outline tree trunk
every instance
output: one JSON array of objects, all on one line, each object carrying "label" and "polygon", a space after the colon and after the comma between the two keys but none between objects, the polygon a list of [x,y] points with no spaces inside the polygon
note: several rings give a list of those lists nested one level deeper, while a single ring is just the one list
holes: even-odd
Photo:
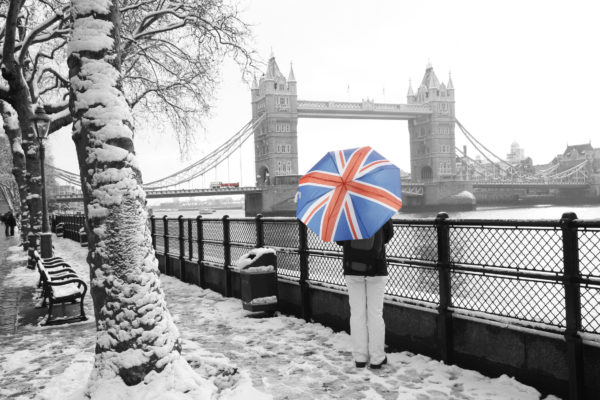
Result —
[{"label": "tree trunk", "polygon": [[3,63],[2,74],[9,86],[8,95],[8,101],[18,115],[18,121],[22,137],[22,146],[26,160],[25,159],[26,173],[25,178],[27,194],[25,198],[28,211],[26,218],[28,222],[29,252],[29,266],[34,267],[33,251],[37,248],[37,235],[41,228],[42,211],[41,202],[42,183],[40,173],[39,152],[31,117],[33,116],[32,107],[32,102],[29,89],[23,73],[23,68],[17,62],[15,58],[16,21],[23,5],[23,0],[11,0],[6,17],[6,27],[2,59]]},{"label": "tree trunk", "polygon": [[72,0],[73,31],[68,53],[69,77],[71,84],[70,108],[73,119],[73,139],[76,145],[83,193],[89,245],[88,261],[91,269],[91,291],[96,317],[97,337],[95,365],[92,380],[105,379],[119,375],[127,385],[139,384],[152,371],[161,371],[180,357],[179,334],[168,311],[158,276],[158,264],[152,247],[141,177],[133,145],[133,125],[130,110],[119,87],[120,65],[118,54],[118,12],[111,0]]},{"label": "tree trunk", "polygon": [[26,172],[25,155],[21,143],[21,131],[19,126],[19,122],[17,114],[13,107],[5,101],[0,101],[0,113],[2,117],[4,131],[9,139],[12,155],[13,165],[12,172],[18,188],[20,201],[18,212],[21,214],[21,228],[20,232],[22,243],[26,244],[29,224],[29,212],[27,204],[28,184],[25,179]]}]

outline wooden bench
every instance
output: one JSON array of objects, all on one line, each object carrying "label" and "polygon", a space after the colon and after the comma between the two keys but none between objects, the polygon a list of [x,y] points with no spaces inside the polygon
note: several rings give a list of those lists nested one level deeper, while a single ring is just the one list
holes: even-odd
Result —
[{"label": "wooden bench", "polygon": [[[40,277],[43,301],[41,305],[45,307],[48,301],[48,313],[46,321],[43,325],[54,325],[69,322],[87,320],[84,309],[84,300],[87,289],[87,285],[67,263],[63,260],[58,258],[48,259],[43,259],[36,253],[36,264]],[[75,317],[56,319],[52,320],[52,312],[55,304],[75,304],[79,302],[80,306],[80,315]]]},{"label": "wooden bench", "polygon": [[[56,257],[42,258],[36,249],[34,251],[34,257],[37,263],[38,261],[42,261],[46,269],[53,270],[57,268],[72,268],[64,259],[60,257]],[[38,288],[42,288],[42,276],[41,273],[38,284]]]}]

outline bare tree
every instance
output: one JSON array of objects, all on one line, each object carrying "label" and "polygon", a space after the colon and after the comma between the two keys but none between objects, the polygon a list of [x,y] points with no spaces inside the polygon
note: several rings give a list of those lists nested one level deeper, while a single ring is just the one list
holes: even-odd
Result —
[{"label": "bare tree", "polygon": [[0,112],[3,122],[3,129],[8,139],[9,149],[13,156],[8,159],[12,159],[12,172],[18,189],[19,203],[13,201],[16,213],[21,213],[21,217],[20,221],[21,225],[20,233],[22,242],[26,247],[29,226],[27,198],[28,194],[25,176],[27,172],[25,164],[25,154],[21,142],[21,132],[18,117],[15,110],[6,101],[0,100]]},{"label": "bare tree", "polygon": [[[226,56],[238,61],[244,76],[255,67],[255,53],[249,49],[250,27],[238,18],[239,10],[222,0],[120,0],[119,4],[122,20],[119,28],[122,39],[119,50],[123,70],[120,84],[137,121],[152,121],[147,125],[168,127],[178,141],[182,152],[193,138],[197,127],[203,117],[209,112],[220,66]],[[13,68],[21,70],[34,104],[40,100],[52,120],[51,133],[72,123],[68,108],[69,83],[65,47],[68,37],[71,20],[68,1],[62,0],[48,0],[26,4],[24,0],[11,0],[10,5],[15,9],[14,24],[5,18],[6,22],[0,31],[0,44],[11,47],[8,38],[12,40],[13,54],[17,55]],[[8,99],[8,86],[0,83],[0,99]],[[13,36],[7,36],[10,30],[16,31]],[[4,15],[0,7],[0,18]]]},{"label": "bare tree", "polygon": [[[0,99],[3,103],[2,114],[6,126],[8,117],[12,121],[16,118],[19,129],[15,129],[14,123],[10,128],[5,130],[13,143],[20,143],[22,151],[13,152],[13,173],[18,184],[22,200],[22,213],[29,239],[30,266],[33,262],[33,251],[37,245],[36,237],[41,228],[42,209],[41,198],[42,181],[40,168],[39,149],[32,121],[33,109],[38,100],[36,67],[44,52],[38,52],[35,58],[30,57],[30,47],[53,40],[59,35],[67,36],[69,30],[66,21],[61,18],[63,10],[59,8],[49,16],[29,12],[24,7],[24,0],[11,0],[5,3],[0,13],[5,22],[0,30],[0,44],[2,45],[1,68],[4,81],[0,83]],[[27,28],[30,20],[35,21],[36,27],[28,32]],[[51,32],[46,32],[47,27],[58,24],[56,29]],[[14,114],[6,105],[11,105]]]},{"label": "bare tree", "polygon": [[157,266],[146,221],[145,197],[134,151],[132,117],[118,82],[120,77],[118,21],[118,12],[109,1],[90,2],[86,0],[73,0],[73,30],[68,59],[71,88],[70,107],[74,122],[73,129],[83,186],[85,211],[90,232],[88,261],[92,268],[91,291],[94,301],[98,338],[96,349],[96,377],[115,372],[129,385],[138,384],[151,370],[160,371],[169,363],[169,359],[179,356],[179,341],[177,331],[167,310],[158,278]]},{"label": "bare tree", "polygon": [[[123,66],[120,84],[138,122],[147,121],[153,126],[170,127],[183,153],[193,139],[196,126],[209,110],[219,65],[225,56],[233,57],[247,73],[254,65],[254,52],[246,50],[249,33],[248,26],[239,19],[237,10],[221,0],[121,0],[119,6],[123,18],[119,28],[123,39],[119,44],[118,55]],[[23,211],[26,222],[28,214],[32,215],[33,234],[40,228],[40,202],[39,157],[30,120],[32,105],[41,104],[52,119],[50,133],[72,124],[72,117],[69,110],[69,82],[66,64],[66,45],[72,21],[69,2],[65,0],[49,0],[27,3],[23,0],[12,0],[0,4],[0,43],[3,81],[0,78],[0,97],[15,109],[21,129],[23,149],[27,159],[24,165],[28,173],[16,176],[21,193],[29,200]]]},{"label": "bare tree", "polygon": [[254,51],[248,50],[249,27],[238,18],[238,10],[222,0],[190,0],[157,2],[139,0],[123,2],[122,46],[123,88],[128,102],[136,114],[142,116],[154,125],[163,126],[168,123],[176,137],[183,154],[193,138],[201,118],[209,112],[220,64],[225,56],[229,56],[236,60],[244,72],[252,71],[256,64]]},{"label": "bare tree", "polygon": [[[108,0],[72,0],[73,33],[68,48],[68,59],[70,82],[70,107],[73,120],[73,138],[76,145],[84,198],[84,206],[89,232],[88,241],[89,245],[88,262],[91,267],[91,292],[94,302],[97,332],[96,355],[89,395],[102,393],[103,382],[117,378],[126,385],[146,385],[150,381],[163,379],[172,382],[182,382],[182,374],[195,376],[191,368],[181,356],[179,334],[168,311],[158,276],[158,264],[151,242],[144,191],[133,142],[133,121],[129,106],[119,84],[121,80],[119,51],[120,37],[116,28],[119,24],[119,10]],[[200,385],[201,380],[198,376],[190,380],[196,383],[184,389],[190,398],[198,398],[207,391]],[[181,384],[171,385],[170,390],[181,391]],[[186,384],[191,376],[186,376]]]},{"label": "bare tree", "polygon": [[[10,210],[15,214],[20,213],[19,200],[19,196],[14,178],[11,172],[12,168],[12,152],[9,140],[5,135],[3,135],[4,128],[0,125],[0,200],[4,200]],[[0,208],[0,213],[7,211]]]}]

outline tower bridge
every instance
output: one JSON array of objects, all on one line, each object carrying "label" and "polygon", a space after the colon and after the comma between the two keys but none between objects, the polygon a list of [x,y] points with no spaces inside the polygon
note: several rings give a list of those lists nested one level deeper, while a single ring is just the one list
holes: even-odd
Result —
[{"label": "tower bridge", "polygon": [[409,85],[406,104],[379,103],[369,100],[358,102],[320,101],[298,99],[296,78],[291,65],[287,78],[281,72],[274,56],[270,56],[266,71],[259,80],[254,79],[251,90],[252,120],[262,119],[254,128],[255,158],[255,167],[257,175],[257,186],[271,188],[258,195],[247,196],[247,210],[278,213],[295,211],[294,197],[298,180],[285,185],[273,185],[275,178],[280,176],[299,177],[297,127],[299,118],[314,118],[404,120],[408,121],[411,167],[414,182],[420,185],[422,195],[409,197],[405,203],[433,205],[438,204],[460,192],[472,188],[467,182],[455,180],[456,173],[454,85],[450,76],[447,83],[440,82],[431,65],[427,66],[422,80],[416,91]]},{"label": "tower bridge", "polygon": [[[296,79],[291,65],[287,78],[281,72],[274,56],[270,56],[265,74],[258,79],[254,78],[251,89],[251,101],[252,119],[219,147],[191,165],[166,177],[143,185],[149,198],[245,194],[246,214],[295,215],[294,200],[300,175],[298,169],[298,118],[408,120],[411,172],[411,180],[402,182],[404,205],[433,206],[456,205],[457,193],[474,190],[545,189],[585,191],[592,185],[600,198],[600,174],[592,175],[590,164],[584,162],[564,171],[544,171],[538,176],[521,176],[514,166],[496,156],[462,126],[455,118],[455,90],[450,75],[446,83],[439,81],[431,64],[427,66],[422,80],[415,91],[410,83],[405,103],[377,103],[369,99],[357,102],[306,100],[298,99]],[[228,159],[251,135],[254,139],[256,183],[252,187],[200,189],[194,183]],[[462,164],[457,162],[456,126],[479,152],[486,150],[499,160],[496,163],[484,154],[495,172],[500,171],[500,176],[492,176],[465,153],[461,154]],[[79,187],[79,175],[56,168],[58,177]],[[55,198],[59,201],[72,201],[81,198],[81,194],[69,193]],[[464,206],[469,206],[473,199],[461,198]],[[184,184],[192,187],[180,188]]]}]

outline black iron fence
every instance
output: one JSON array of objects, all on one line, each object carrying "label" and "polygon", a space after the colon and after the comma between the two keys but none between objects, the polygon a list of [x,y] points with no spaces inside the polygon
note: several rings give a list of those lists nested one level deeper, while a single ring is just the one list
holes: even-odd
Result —
[{"label": "black iron fence", "polygon": [[[432,307],[523,324],[536,329],[600,334],[600,220],[586,221],[576,219],[575,214],[566,214],[559,220],[454,220],[441,213],[436,219],[394,220],[394,236],[386,248],[389,267],[388,297]],[[279,277],[297,281],[302,285],[308,282],[344,287],[341,246],[323,241],[295,218],[235,218],[207,219],[200,216],[194,219],[154,217],[150,219],[153,246],[159,254],[230,269],[239,257],[254,247],[268,246],[277,250]],[[63,223],[64,237],[78,240],[85,223],[83,214],[55,215],[52,224]]]},{"label": "black iron fence", "polygon": [[81,238],[85,230],[85,218],[84,214],[80,213],[75,213],[71,214],[67,214],[53,215],[50,220],[52,232],[56,232],[56,225],[62,222],[63,232],[63,237],[66,238],[77,241],[81,241]]},{"label": "black iron fence", "polygon": [[[529,221],[523,220],[452,220],[441,214],[437,219],[394,220],[395,235],[386,247],[390,274],[386,295],[459,312],[486,314],[497,319],[520,321],[530,327],[553,330],[572,330],[600,334],[600,221],[578,221],[574,215],[566,215],[560,220]],[[191,219],[163,217],[151,220],[153,243],[158,253],[192,261],[213,263],[228,269],[244,253],[257,246],[267,246],[278,250],[278,272],[281,278],[344,287],[340,246],[322,241],[294,218],[253,218]]]},{"label": "black iron fence", "polygon": [[[389,274],[387,301],[428,309],[436,315],[436,331],[438,354],[445,361],[451,361],[454,341],[452,321],[458,317],[475,319],[488,325],[520,327],[529,333],[561,338],[565,342],[570,398],[581,398],[583,374],[582,347],[584,342],[599,347],[600,321],[600,220],[583,221],[568,213],[558,220],[456,220],[441,212],[435,219],[394,219],[394,236],[386,247]],[[325,290],[344,291],[341,247],[333,243],[324,242],[295,218],[238,218],[206,219],[199,216],[195,219],[171,218],[150,218],[152,242],[158,254],[164,256],[163,263],[167,274],[171,274],[170,265],[176,259],[181,272],[186,263],[199,265],[198,283],[205,288],[206,272],[203,268],[217,268],[224,272],[223,286],[220,291],[227,296],[233,295],[232,268],[239,257],[254,247],[269,246],[277,251],[279,280],[293,282],[299,286],[300,314],[308,320],[317,311],[309,289],[321,285]],[[76,221],[84,222],[73,216],[55,216],[54,223],[63,222],[77,232]]]}]

